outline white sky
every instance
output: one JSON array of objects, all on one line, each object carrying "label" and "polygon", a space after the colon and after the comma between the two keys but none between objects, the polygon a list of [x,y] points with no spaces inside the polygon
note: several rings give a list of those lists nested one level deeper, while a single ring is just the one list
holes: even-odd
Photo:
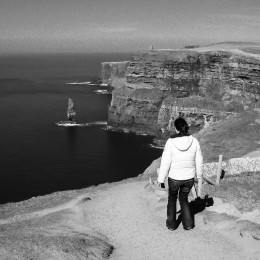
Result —
[{"label": "white sky", "polygon": [[17,52],[111,52],[134,51],[148,48],[148,44],[153,44],[155,48],[174,48],[192,44],[205,44],[226,41],[241,41],[260,42],[260,0],[0,0],[0,53]]}]

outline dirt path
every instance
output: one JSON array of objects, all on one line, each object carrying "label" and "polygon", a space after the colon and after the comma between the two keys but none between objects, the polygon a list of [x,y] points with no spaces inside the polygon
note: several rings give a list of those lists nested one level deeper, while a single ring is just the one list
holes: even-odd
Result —
[{"label": "dirt path", "polygon": [[[222,221],[221,225],[224,229],[216,229],[214,222],[204,225],[203,214],[196,214],[195,219],[196,227],[190,231],[185,231],[181,226],[174,232],[167,229],[165,225],[167,194],[163,192],[157,194],[148,184],[148,180],[131,179],[116,183],[101,185],[95,189],[80,191],[77,196],[67,202],[53,207],[49,206],[41,210],[33,211],[32,205],[28,205],[28,212],[0,220],[0,259],[32,259],[36,260],[57,259],[66,259],[70,260],[83,259],[96,259],[137,260],[149,259],[154,260],[169,259],[237,259],[260,259],[259,241],[255,240],[242,238],[235,229],[230,229],[229,225],[235,222]],[[34,206],[38,207],[42,200],[35,198],[37,202]]]},{"label": "dirt path", "polygon": [[143,187],[148,183],[143,181],[116,185],[104,191],[98,192],[96,196],[87,203],[87,207],[80,207],[73,209],[77,212],[75,220],[77,224],[90,225],[94,229],[107,236],[115,249],[110,259],[250,259],[240,244],[219,233],[205,229],[200,216],[196,216],[196,228],[191,231],[184,231],[181,225],[174,233],[165,228],[166,200],[158,201],[159,197],[154,192],[148,191]]}]

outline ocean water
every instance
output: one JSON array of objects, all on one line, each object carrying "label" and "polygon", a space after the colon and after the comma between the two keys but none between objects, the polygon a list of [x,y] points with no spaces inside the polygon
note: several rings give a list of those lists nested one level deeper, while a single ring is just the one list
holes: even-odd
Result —
[{"label": "ocean water", "polygon": [[[143,172],[151,163],[155,159],[161,156],[162,151],[148,146],[153,141],[151,137],[105,131],[105,125],[99,124],[107,121],[107,109],[111,99],[111,95],[101,95],[94,91],[107,89],[97,85],[75,84],[66,83],[94,81],[99,75],[102,61],[112,61],[129,60],[132,54],[63,54],[53,55],[34,55],[4,56],[0,57],[0,114],[1,118],[0,127],[0,203],[20,201],[36,196],[43,195],[58,191],[84,188],[102,183],[118,181],[130,177],[134,177]],[[73,99],[77,113],[77,122],[82,123],[98,123],[85,127],[64,128],[56,126],[55,122],[66,119],[67,102],[69,97]]]}]

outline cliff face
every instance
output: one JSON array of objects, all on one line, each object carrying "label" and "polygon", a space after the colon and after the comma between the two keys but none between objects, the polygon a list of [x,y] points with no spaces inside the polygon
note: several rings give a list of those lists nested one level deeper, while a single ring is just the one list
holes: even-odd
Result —
[{"label": "cliff face", "polygon": [[115,88],[117,88],[121,87],[126,84],[126,71],[129,64],[129,61],[124,61],[120,62],[103,62],[101,65],[101,74],[102,82],[103,84],[107,84]]},{"label": "cliff face", "polygon": [[224,51],[211,51],[202,53],[194,51],[189,51],[154,51],[140,52],[135,55],[127,68],[126,77],[127,86],[133,88],[159,88],[163,90],[170,90],[174,93],[176,97],[185,97],[193,95],[204,96],[227,103],[235,98],[239,102],[245,106],[253,106],[259,101],[260,64],[260,60],[250,57],[236,54]]},{"label": "cliff face", "polygon": [[120,129],[126,132],[134,132],[140,134],[150,134],[152,135],[156,133],[158,129],[157,121],[158,119],[158,108],[160,107],[163,97],[163,91],[157,88],[150,89],[132,89],[124,86],[120,88],[113,91],[111,105],[110,104],[108,119],[109,117],[109,125],[116,129]]},{"label": "cliff face", "polygon": [[144,51],[136,53],[126,67],[124,87],[113,92],[113,96],[109,112],[109,125],[116,128],[139,133],[156,134],[167,131],[171,131],[173,120],[180,115],[185,116],[191,125],[199,128],[227,116],[231,113],[250,108],[259,107],[260,85],[260,56],[256,55],[248,55],[239,52],[218,50],[202,50],[198,49],[184,50],[177,51],[161,50]]}]

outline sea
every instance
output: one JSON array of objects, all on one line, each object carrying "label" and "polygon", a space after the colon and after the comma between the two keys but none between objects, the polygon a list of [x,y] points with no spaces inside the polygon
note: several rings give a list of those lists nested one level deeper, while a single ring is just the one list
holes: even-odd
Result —
[{"label": "sea", "polygon": [[[106,94],[107,87],[89,83],[95,83],[100,74],[102,61],[122,61],[131,59],[132,53],[72,53],[68,54],[30,54],[4,55],[0,56],[0,204],[22,201],[34,197],[60,191],[78,189],[109,182],[114,182],[139,175],[151,164],[153,160],[161,156],[162,150],[151,147],[152,137],[108,131],[106,127],[108,107],[111,101],[111,94]],[[69,98],[73,99],[77,115],[77,122],[87,124],[83,127],[59,127],[55,123],[66,119],[67,102]]]}]

